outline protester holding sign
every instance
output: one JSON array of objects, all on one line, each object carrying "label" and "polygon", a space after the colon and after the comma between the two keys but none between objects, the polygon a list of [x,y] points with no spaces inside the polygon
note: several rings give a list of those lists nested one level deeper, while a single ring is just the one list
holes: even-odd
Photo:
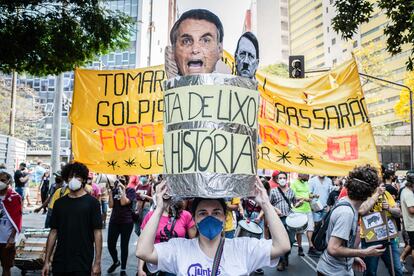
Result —
[{"label": "protester holding sign", "polygon": [[[401,214],[401,211],[390,193],[386,191],[385,187],[382,183],[376,190],[371,197],[366,200],[361,206],[358,211],[362,218],[361,233],[361,245],[363,249],[373,245],[381,245],[386,248],[381,257],[392,276],[391,266],[394,266],[394,275],[398,276],[402,275],[402,267],[399,256],[399,245],[396,239],[397,231],[395,222],[393,218],[399,218]],[[376,275],[378,266],[379,256],[365,257],[366,268],[364,275],[368,276],[372,276]],[[391,236],[388,243],[387,237]],[[376,228],[370,229],[373,225]],[[391,262],[390,256],[392,256],[392,260]]]},{"label": "protester holding sign", "polygon": [[208,199],[196,198],[192,204],[193,214],[199,233],[198,238],[188,240],[180,238],[172,239],[165,243],[154,244],[157,228],[163,212],[168,206],[168,202],[163,198],[167,191],[167,186],[163,183],[157,186],[157,207],[142,233],[139,239],[137,247],[137,257],[147,262],[149,270],[153,272],[160,270],[179,275],[196,274],[191,271],[201,271],[201,274],[215,275],[219,269],[221,275],[247,275],[259,268],[266,266],[276,266],[279,257],[290,250],[288,236],[282,224],[269,200],[267,193],[258,177],[255,201],[261,206],[268,220],[272,240],[268,240],[244,237],[231,239],[224,239],[222,235],[225,218],[226,205],[222,199]]},{"label": "protester holding sign", "polygon": [[366,258],[370,256],[378,256],[384,253],[385,249],[380,245],[374,245],[363,249],[353,248],[357,234],[358,209],[361,205],[372,193],[378,185],[378,178],[377,171],[369,165],[356,168],[349,173],[348,188],[348,195],[341,199],[331,212],[327,224],[327,228],[320,229],[320,231],[326,230],[326,237],[327,247],[324,251],[318,263],[317,267],[318,275],[323,276],[337,275],[344,276],[354,276],[353,266],[358,271],[365,271],[365,262],[360,258]]},{"label": "protester holding sign", "polygon": [[404,260],[406,256],[410,253],[414,258],[414,251],[412,250],[414,247],[414,189],[414,171],[408,171],[407,174],[407,180],[405,186],[402,190],[400,198],[401,200],[401,206],[404,224],[404,227],[407,232],[409,239],[409,244],[404,251],[404,253],[407,249],[408,253],[404,257],[401,253],[401,259]]}]

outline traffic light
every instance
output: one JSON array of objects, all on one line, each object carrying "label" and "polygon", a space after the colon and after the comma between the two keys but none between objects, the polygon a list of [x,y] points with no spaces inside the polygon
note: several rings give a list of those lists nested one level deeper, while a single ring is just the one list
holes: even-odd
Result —
[{"label": "traffic light", "polygon": [[289,77],[292,78],[304,78],[304,74],[305,72],[304,67],[305,69],[304,62],[304,56],[302,55],[298,56],[289,56]]}]

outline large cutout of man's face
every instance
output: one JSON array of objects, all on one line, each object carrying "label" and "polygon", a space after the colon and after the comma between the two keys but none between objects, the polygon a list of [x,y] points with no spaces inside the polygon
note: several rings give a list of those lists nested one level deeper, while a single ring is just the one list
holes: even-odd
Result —
[{"label": "large cutout of man's face", "polygon": [[216,64],[222,56],[222,43],[219,42],[219,37],[216,25],[208,21],[188,18],[182,21],[178,29],[177,38],[173,49],[176,63],[180,73],[182,76],[203,73],[212,73],[215,69]]},{"label": "large cutout of man's face", "polygon": [[239,41],[236,54],[235,56],[237,75],[253,79],[255,76],[256,71],[258,67],[259,61],[257,56],[257,52],[255,47],[251,40],[243,36]]}]

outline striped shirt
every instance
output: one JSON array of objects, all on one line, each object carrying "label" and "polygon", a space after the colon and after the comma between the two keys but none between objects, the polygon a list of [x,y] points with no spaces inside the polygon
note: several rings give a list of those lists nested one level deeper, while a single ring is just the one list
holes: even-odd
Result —
[{"label": "striped shirt", "polygon": [[[282,194],[280,192],[278,188],[275,188],[271,190],[270,197],[270,201],[272,205],[280,210],[282,214],[281,216],[288,216],[290,212],[291,208],[284,198]],[[290,201],[290,205],[295,203],[295,195],[291,188],[287,188],[289,189],[285,193],[284,191],[285,197]]]}]

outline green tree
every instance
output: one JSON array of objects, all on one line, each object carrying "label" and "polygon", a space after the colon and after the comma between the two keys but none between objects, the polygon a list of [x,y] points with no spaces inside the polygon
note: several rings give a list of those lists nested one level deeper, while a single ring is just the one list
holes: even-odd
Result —
[{"label": "green tree", "polygon": [[92,61],[99,55],[105,54],[114,49],[122,49],[128,47],[132,23],[131,18],[123,13],[112,11],[104,7],[101,1],[95,0],[65,0],[61,1],[39,0],[0,0],[0,70],[6,73],[15,72],[26,72],[35,76],[56,75],[66,71],[70,71],[77,67],[83,66]]},{"label": "green tree", "polygon": [[[25,112],[17,112],[15,124],[15,137],[19,138],[25,141],[33,138],[36,134],[36,122],[41,119],[43,115],[42,107],[40,105],[36,100],[36,94],[33,89],[26,87],[19,86],[17,89],[17,103],[18,109]],[[7,83],[3,77],[0,77],[0,110],[5,111],[10,109],[10,103],[11,87],[10,83]],[[9,126],[9,112],[0,112],[0,133],[7,135]]]},{"label": "green tree", "polygon": [[389,20],[389,22],[384,29],[384,34],[387,38],[387,51],[393,55],[400,53],[402,49],[402,45],[407,44],[412,48],[411,55],[406,62],[407,70],[413,71],[414,53],[414,5],[412,0],[380,0],[376,1],[362,0],[336,0],[334,4],[336,8],[336,15],[332,21],[334,30],[341,34],[343,39],[347,40],[352,38],[354,34],[358,31],[359,25],[369,21],[372,15],[374,9],[374,5],[376,5],[385,13]]},{"label": "green tree", "polygon": [[284,77],[288,77],[288,67],[286,64],[282,63],[278,63],[276,64],[272,64],[264,67],[259,70],[263,72],[269,74],[276,76]]}]

